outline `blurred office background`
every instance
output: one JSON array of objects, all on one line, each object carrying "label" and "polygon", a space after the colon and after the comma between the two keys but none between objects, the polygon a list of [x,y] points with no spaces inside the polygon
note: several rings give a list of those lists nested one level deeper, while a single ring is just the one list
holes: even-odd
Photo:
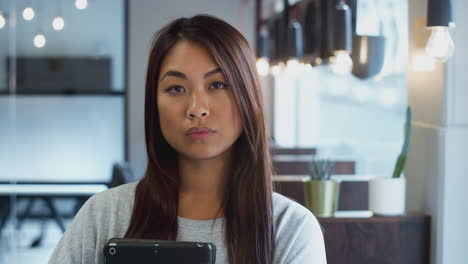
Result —
[{"label": "blurred office background", "polygon": [[[143,116],[145,79],[148,52],[154,33],[172,19],[202,13],[214,15],[235,26],[258,52],[258,3],[262,5],[261,16],[265,18],[281,13],[285,7],[283,0],[203,0],[197,1],[181,0],[161,1],[139,0],[1,0],[0,5],[0,209],[0,263],[45,263],[65,229],[86,199],[92,194],[123,183],[140,179],[146,168]],[[356,71],[339,71],[346,65],[335,65],[327,58],[315,55],[300,63],[293,61],[271,64],[266,73],[259,69],[264,95],[267,127],[272,137],[272,144],[279,149],[306,149],[308,153],[347,163],[339,174],[356,176],[363,181],[373,176],[386,177],[391,175],[403,143],[406,106],[411,105],[415,112],[413,142],[406,175],[408,179],[407,210],[431,215],[430,241],[424,260],[433,263],[463,263],[468,257],[460,248],[468,240],[454,234],[463,226],[459,219],[467,216],[467,200],[459,186],[467,182],[460,177],[465,165],[459,158],[466,154],[466,120],[462,103],[468,98],[461,88],[463,80],[462,59],[468,56],[462,48],[468,38],[467,29],[460,29],[455,38],[457,53],[448,64],[433,64],[418,54],[418,20],[425,16],[427,0],[347,0],[354,12],[353,35],[384,39],[384,44],[377,47],[380,61],[374,63],[377,70],[364,76]],[[452,1],[458,25],[468,24],[462,13],[468,6],[461,0]],[[326,3],[321,0],[291,0],[288,5],[304,8]],[[465,214],[453,207],[464,202]],[[308,20],[304,18],[301,22],[306,32]]]}]

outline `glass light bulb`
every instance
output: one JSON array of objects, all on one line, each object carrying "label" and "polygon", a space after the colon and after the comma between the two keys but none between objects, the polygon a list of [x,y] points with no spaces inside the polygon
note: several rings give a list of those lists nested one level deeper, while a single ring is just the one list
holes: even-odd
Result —
[{"label": "glass light bulb", "polygon": [[263,57],[258,59],[256,64],[257,68],[257,70],[260,76],[264,76],[268,75],[269,69],[269,64],[268,59],[267,59]]},{"label": "glass light bulb", "polygon": [[274,65],[271,70],[273,75],[276,76],[277,76],[281,73],[281,69],[280,66],[276,65]]},{"label": "glass light bulb", "polygon": [[277,76],[284,72],[285,66],[286,65],[282,62],[277,63],[279,64],[274,65],[271,69],[272,74],[276,77]]},{"label": "glass light bulb", "polygon": [[348,52],[346,51],[337,51],[335,54],[334,59],[331,60],[331,62],[330,67],[334,73],[343,75],[348,74],[352,71],[353,63],[351,58]]},{"label": "glass light bulb", "polygon": [[29,7],[26,7],[23,11],[23,18],[28,21],[29,21],[33,19],[35,15],[35,12],[33,8],[28,6]]},{"label": "glass light bulb", "polygon": [[426,52],[432,57],[442,62],[447,61],[453,54],[455,47],[449,31],[449,27],[431,27],[432,32],[426,46]]},{"label": "glass light bulb", "polygon": [[44,47],[46,43],[46,39],[44,35],[40,34],[39,34],[34,37],[34,43],[35,47],[40,48]]},{"label": "glass light bulb", "polygon": [[290,74],[294,74],[292,75],[299,74],[301,71],[301,63],[296,59],[289,59],[286,64],[286,71]]},{"label": "glass light bulb", "polygon": [[88,4],[87,0],[76,0],[75,3],[76,8],[80,10],[82,10],[86,8]]},{"label": "glass light bulb", "polygon": [[58,16],[59,17],[55,17],[52,23],[53,29],[59,31],[57,30],[62,30],[64,27],[64,19],[62,17]]},{"label": "glass light bulb", "polygon": [[309,73],[313,71],[312,65],[308,63],[304,65],[304,72]]},{"label": "glass light bulb", "polygon": [[5,18],[1,12],[0,13],[0,29],[1,29],[5,26],[6,22]]}]

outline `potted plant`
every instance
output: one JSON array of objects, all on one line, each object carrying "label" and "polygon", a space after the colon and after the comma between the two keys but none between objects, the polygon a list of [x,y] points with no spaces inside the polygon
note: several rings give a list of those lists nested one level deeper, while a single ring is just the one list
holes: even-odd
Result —
[{"label": "potted plant", "polygon": [[404,142],[401,153],[398,157],[392,177],[377,177],[369,181],[369,210],[378,215],[401,215],[405,213],[406,191],[406,180],[403,174],[403,171],[405,167],[411,136],[411,123],[412,117],[411,108],[408,106],[406,113],[405,135]]},{"label": "potted plant", "polygon": [[334,172],[334,162],[330,160],[315,158],[309,163],[309,170],[310,180],[306,181],[305,184],[306,204],[307,208],[313,212],[316,217],[333,217],[337,207],[339,188],[339,182],[330,178]]}]

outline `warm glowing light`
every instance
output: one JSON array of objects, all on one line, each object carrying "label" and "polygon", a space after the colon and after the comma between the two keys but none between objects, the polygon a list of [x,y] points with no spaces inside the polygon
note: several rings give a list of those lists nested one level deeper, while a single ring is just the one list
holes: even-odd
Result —
[{"label": "warm glowing light", "polygon": [[258,59],[256,64],[257,68],[257,70],[260,76],[264,76],[268,75],[270,66],[269,65],[268,59],[267,59],[263,57]]},{"label": "warm glowing light", "polygon": [[426,55],[415,55],[414,54],[412,63],[413,69],[413,71],[418,72],[429,72],[434,70],[435,68],[435,61],[433,58]]},{"label": "warm glowing light", "polygon": [[317,57],[315,60],[315,64],[317,65],[321,65],[323,61],[322,60],[320,57]]},{"label": "warm glowing light", "polygon": [[311,64],[307,63],[308,64],[305,64],[303,68],[304,68],[304,72],[308,73],[312,72],[313,69]]},{"label": "warm glowing light", "polygon": [[346,51],[340,51],[336,52],[334,57],[330,58],[330,62],[331,62],[330,66],[333,72],[337,74],[343,75],[348,74],[352,71],[353,63],[351,58],[348,52]]},{"label": "warm glowing light", "polygon": [[27,7],[23,10],[23,18],[28,21],[29,21],[33,19],[35,15],[35,12],[33,8],[29,6]]},{"label": "warm glowing light", "polygon": [[280,74],[284,71],[285,66],[283,62],[281,62],[276,65],[274,65],[271,69],[271,71],[274,76],[278,76]]},{"label": "warm glowing light", "polygon": [[449,27],[431,27],[432,32],[426,46],[426,52],[433,58],[443,62],[447,61],[453,54],[455,47],[452,39],[450,34]]},{"label": "warm glowing light", "polygon": [[273,75],[276,76],[278,76],[281,72],[281,70],[279,66],[278,65],[274,65],[271,70]]},{"label": "warm glowing light", "polygon": [[62,17],[58,16],[59,17],[55,17],[52,23],[53,29],[59,31],[57,30],[62,30],[64,27],[64,19]]},{"label": "warm glowing light", "polygon": [[44,35],[40,34],[39,34],[34,37],[34,44],[37,48],[41,48],[45,46],[46,42],[46,39]]},{"label": "warm glowing light", "polygon": [[0,29],[1,29],[5,26],[6,22],[5,18],[1,12],[0,13]]},{"label": "warm glowing light", "polygon": [[76,0],[75,5],[77,9],[82,10],[86,8],[88,4],[87,0]]},{"label": "warm glowing light", "polygon": [[301,63],[296,59],[291,59],[287,61],[286,66],[286,70],[289,74],[293,74],[294,75],[299,74],[302,70]]}]

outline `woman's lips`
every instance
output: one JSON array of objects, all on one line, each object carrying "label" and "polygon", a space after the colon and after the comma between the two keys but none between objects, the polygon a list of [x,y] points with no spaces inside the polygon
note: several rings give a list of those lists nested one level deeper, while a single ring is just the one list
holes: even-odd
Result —
[{"label": "woman's lips", "polygon": [[215,133],[216,131],[211,129],[207,127],[193,127],[185,133],[193,139],[203,139],[208,137]]},{"label": "woman's lips", "polygon": [[216,132],[210,131],[203,131],[201,132],[197,132],[189,133],[188,136],[189,136],[193,139],[203,139],[208,137],[214,134]]}]

